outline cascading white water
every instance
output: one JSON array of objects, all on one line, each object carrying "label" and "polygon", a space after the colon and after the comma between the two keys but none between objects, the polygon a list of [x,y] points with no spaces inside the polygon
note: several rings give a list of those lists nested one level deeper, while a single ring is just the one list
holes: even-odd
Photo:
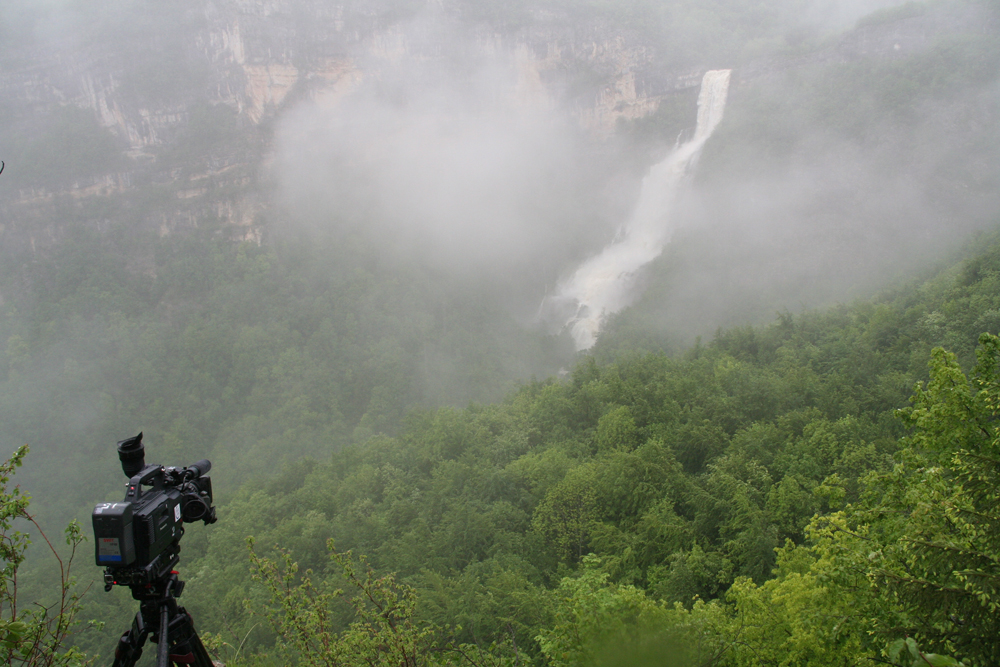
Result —
[{"label": "cascading white water", "polygon": [[698,101],[697,127],[693,138],[677,148],[661,162],[653,166],[643,181],[639,198],[632,216],[619,238],[579,266],[570,279],[561,285],[553,299],[559,303],[576,304],[575,311],[564,325],[569,328],[579,350],[589,349],[595,342],[603,321],[609,315],[629,305],[633,301],[635,275],[640,268],[659,256],[673,234],[674,225],[670,215],[676,188],[706,141],[723,117],[731,70],[711,70],[704,75]]}]

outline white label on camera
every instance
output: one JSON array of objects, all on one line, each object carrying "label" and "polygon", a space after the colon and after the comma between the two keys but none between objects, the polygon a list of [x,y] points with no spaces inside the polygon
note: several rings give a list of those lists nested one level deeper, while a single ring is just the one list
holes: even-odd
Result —
[{"label": "white label on camera", "polygon": [[181,517],[181,509],[180,504],[176,504],[178,505],[175,505],[174,510],[175,522],[180,521]]},{"label": "white label on camera", "polygon": [[121,553],[118,538],[99,538],[98,545],[98,555],[101,560],[121,561]]}]

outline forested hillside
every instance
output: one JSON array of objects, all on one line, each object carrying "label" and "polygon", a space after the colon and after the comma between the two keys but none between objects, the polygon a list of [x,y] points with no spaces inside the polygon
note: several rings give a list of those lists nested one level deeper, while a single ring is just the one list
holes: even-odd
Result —
[{"label": "forested hillside", "polygon": [[[6,320],[7,350],[3,406],[8,441],[54,443],[39,453],[37,466],[68,457],[81,467],[61,474],[94,476],[98,487],[118,487],[115,453],[106,445],[124,431],[144,430],[158,442],[161,455],[180,461],[210,455],[230,471],[222,485],[233,488],[252,470],[274,469],[296,457],[334,450],[376,432],[394,432],[407,408],[499,396],[519,377],[558,370],[545,364],[558,343],[524,332],[490,301],[469,303],[475,292],[444,284],[416,269],[379,270],[378,260],[355,246],[328,243],[321,254],[291,242],[277,249],[219,238],[212,227],[178,238],[146,237],[155,275],[135,274],[121,260],[131,249],[81,229],[72,241],[26,267],[31,281],[30,299],[10,301]],[[96,489],[80,487],[73,502],[90,502]],[[240,444],[216,450],[214,442]]]},{"label": "forested hillside", "polygon": [[[418,643],[425,657],[460,661],[459,653],[436,653],[447,641],[492,648],[495,658],[557,664],[617,664],[601,652],[622,641],[638,654],[670,650],[698,664],[831,664],[876,659],[893,640],[915,637],[921,650],[956,656],[975,666],[996,659],[992,620],[996,557],[992,456],[1000,340],[978,333],[1000,329],[1000,241],[982,236],[962,262],[873,300],[820,312],[781,316],[769,326],[730,329],[677,357],[641,353],[606,364],[587,358],[564,380],[533,381],[496,404],[413,412],[397,437],[377,436],[325,458],[303,460],[245,484],[220,504],[218,525],[192,528],[184,543],[185,601],[224,659],[236,664],[286,664],[295,657],[294,624],[284,628],[287,649],[274,644],[276,632],[260,616],[268,606],[266,590],[252,580],[244,539],[254,535],[259,556],[285,550],[317,580],[339,581],[339,566],[326,557],[328,538],[338,551],[365,555],[378,573],[394,572],[399,583],[415,591],[414,627],[439,628]],[[123,592],[91,593],[86,601],[92,613]],[[350,622],[351,606],[334,604],[331,628]],[[114,637],[78,638],[94,651]],[[905,411],[915,382],[931,378]],[[107,609],[99,616],[125,624],[128,617]],[[976,365],[971,388],[960,373]],[[931,352],[939,344],[955,353]]]}]

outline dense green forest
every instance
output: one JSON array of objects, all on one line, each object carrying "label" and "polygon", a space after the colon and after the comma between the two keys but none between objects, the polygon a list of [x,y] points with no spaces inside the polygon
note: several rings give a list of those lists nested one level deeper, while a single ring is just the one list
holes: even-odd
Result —
[{"label": "dense green forest", "polygon": [[[691,665],[998,664],[998,411],[1000,404],[1000,160],[1000,42],[994,29],[947,33],[913,54],[838,60],[828,54],[904,20],[948,18],[985,2],[910,3],[869,15],[856,24],[803,28],[798,18],[812,3],[605,1],[503,4],[471,1],[445,4],[470,26],[485,22],[513,35],[544,14],[623,29],[676,68],[734,67],[729,107],[677,206],[687,224],[641,277],[644,294],[608,321],[595,348],[576,354],[569,338],[523,316],[544,292],[530,280],[555,280],[564,266],[460,277],[418,258],[387,254],[362,231],[298,220],[295,209],[271,202],[253,222],[265,234],[251,240],[183,191],[186,177],[206,171],[207,196],[223,198],[244,186],[270,198],[279,186],[247,165],[265,158],[280,120],[252,127],[229,106],[196,100],[177,134],[138,159],[88,111],[69,105],[38,115],[0,99],[0,147],[10,169],[0,187],[54,193],[44,204],[20,206],[4,190],[0,212],[26,216],[0,229],[0,459],[29,444],[2,467],[0,651],[68,651],[57,664],[105,663],[137,607],[125,589],[102,592],[88,539],[94,503],[120,499],[124,480],[113,444],[142,430],[149,461],[180,466],[211,458],[219,523],[189,526],[182,543],[183,599],[213,656],[228,665]],[[196,59],[156,63],[183,38],[154,39],[161,22],[190,27],[202,20],[189,2],[156,10],[122,0],[120,15],[84,27],[106,38],[135,19],[134,41],[153,43],[122,84],[142,104],[166,104],[209,80]],[[643,171],[692,127],[696,95],[687,90],[642,119],[619,121],[615,138],[592,150],[591,184],[620,169],[618,198],[637,191]],[[32,34],[61,8],[55,2],[42,13],[0,7],[0,64],[20,67]],[[70,635],[30,603],[59,603],[59,564],[39,536],[43,528],[63,561],[77,548],[66,596],[85,592]],[[344,21],[378,25],[419,15],[424,3],[345,4]],[[621,205],[601,202],[596,189],[556,214],[580,220],[587,242],[605,242],[588,224]],[[96,197],[68,193],[93,174],[132,170],[131,187]],[[172,210],[198,220],[188,228],[161,230],[156,212]],[[582,66],[566,86],[571,97],[602,73]],[[591,249],[569,238],[553,254],[569,261]],[[23,624],[9,622],[16,595]],[[327,223],[340,212],[310,213]]]},{"label": "dense green forest", "polygon": [[[735,648],[726,661],[754,663],[753,652],[773,651],[775,663],[797,664],[817,656],[838,665],[854,652],[873,656],[891,640],[911,634],[938,652],[955,652],[979,665],[995,659],[983,621],[967,621],[977,634],[966,636],[924,615],[935,597],[907,587],[884,572],[927,578],[968,602],[956,601],[952,616],[990,613],[997,545],[955,516],[935,515],[930,494],[965,511],[965,493],[990,495],[995,471],[974,456],[990,456],[998,341],[985,337],[971,392],[959,369],[972,367],[979,331],[998,328],[983,320],[1000,307],[1000,245],[927,280],[876,300],[822,313],[783,316],[769,327],[732,329],[678,358],[643,354],[604,365],[585,360],[566,381],[533,382],[497,405],[414,413],[398,438],[376,438],[324,461],[299,463],[278,477],[242,489],[228,505],[230,519],[212,529],[194,588],[211,590],[197,608],[200,616],[233,619],[231,643],[257,621],[236,622],[244,600],[255,598],[245,563],[230,558],[250,533],[261,547],[278,544],[292,551],[302,567],[326,572],[325,540],[367,556],[376,570],[391,571],[416,589],[423,620],[461,626],[454,636],[464,642],[514,641],[529,656],[542,652],[551,664],[579,664],[601,642],[601,633],[673,632],[670,628],[709,623],[706,642],[750,643],[749,654]],[[964,594],[952,592],[939,567],[902,562],[906,553],[889,553],[899,536],[921,541],[936,558],[970,538],[980,576]],[[843,544],[861,528],[883,541],[885,563],[866,564],[868,536]],[[971,465],[985,465],[983,486],[957,484]],[[901,415],[915,380],[926,377],[931,362],[931,382]],[[746,621],[741,614],[762,614],[772,598],[783,600],[774,617]],[[871,575],[871,592],[855,590],[848,580]],[[814,620],[795,627],[798,613],[811,608]],[[930,352],[934,345],[947,345],[958,357]],[[937,463],[937,478],[925,479],[920,471]],[[843,615],[840,636],[827,620]],[[756,628],[738,638],[738,623]],[[977,585],[986,591],[978,602],[972,592]],[[997,519],[984,517],[987,534]]]},{"label": "dense green forest", "polygon": [[[626,664],[675,651],[677,664],[840,664],[882,659],[889,644],[912,636],[921,650],[985,665],[996,661],[996,425],[1000,339],[978,332],[997,329],[1000,306],[1000,242],[987,236],[967,260],[876,299],[821,312],[782,316],[768,327],[731,329],[680,356],[638,355],[603,364],[585,358],[567,379],[530,382],[498,404],[411,412],[396,437],[376,436],[324,458],[300,461],[226,494],[216,526],[192,528],[184,543],[185,602],[226,664],[282,664],[319,655],[316,647],[296,643],[295,629],[304,617],[283,618],[279,596],[317,594],[340,581],[346,551],[364,555],[375,572],[395,575],[375,582],[413,596],[409,628],[419,663],[462,660],[460,651],[486,651],[494,660],[551,664]],[[263,583],[281,581],[273,548],[280,547],[318,582],[316,590],[287,592],[278,584],[274,601],[251,575],[245,541],[252,534]],[[356,611],[335,597],[326,620],[330,628],[347,627]],[[110,597],[92,590],[84,601],[91,614],[125,591]],[[86,638],[77,638],[95,652],[113,637]],[[105,608],[98,617],[128,621],[122,613]],[[271,608],[283,642],[265,618]],[[328,558],[328,539],[335,545],[337,558]],[[291,607],[305,616],[310,604]]]}]

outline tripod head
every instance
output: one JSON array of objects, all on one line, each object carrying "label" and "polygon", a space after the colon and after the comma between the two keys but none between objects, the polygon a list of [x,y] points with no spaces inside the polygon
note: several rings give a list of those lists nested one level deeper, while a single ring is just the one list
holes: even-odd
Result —
[{"label": "tripod head", "polygon": [[140,608],[130,629],[121,636],[116,649],[113,667],[134,667],[143,652],[143,646],[148,636],[158,645],[157,667],[167,667],[171,663],[196,667],[213,667],[213,663],[195,630],[192,617],[183,607],[178,606],[177,599],[183,591],[185,583],[180,580],[176,571],[172,571],[145,586],[134,585],[130,587],[134,599],[140,601]]}]

